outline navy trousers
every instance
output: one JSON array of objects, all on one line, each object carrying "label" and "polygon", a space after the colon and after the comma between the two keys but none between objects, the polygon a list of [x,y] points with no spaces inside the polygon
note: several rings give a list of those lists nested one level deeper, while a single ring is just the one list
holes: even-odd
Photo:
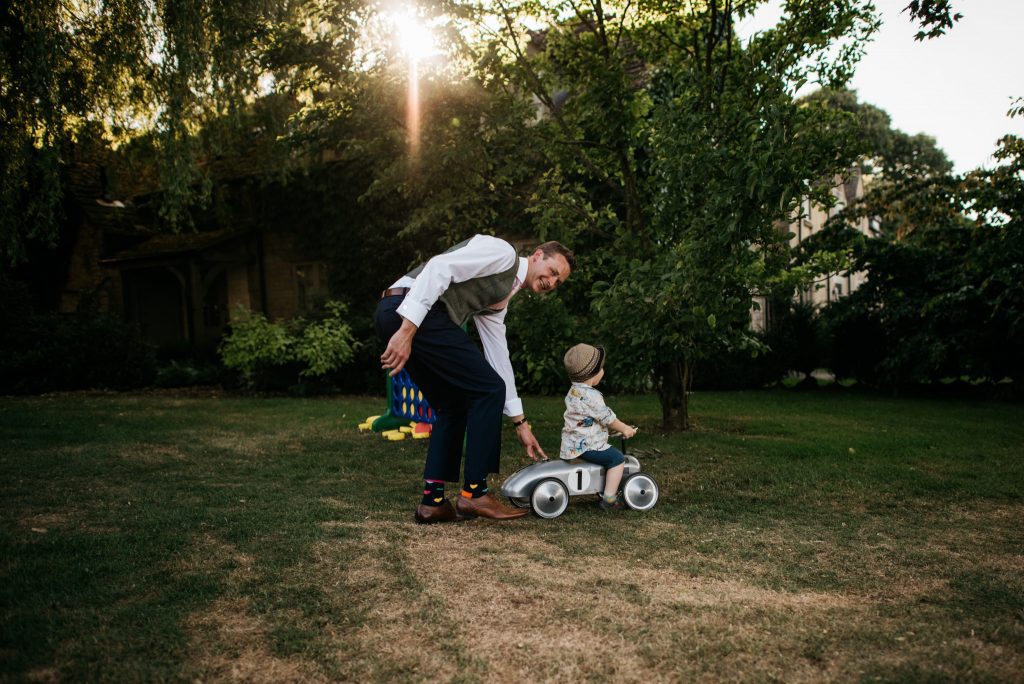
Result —
[{"label": "navy trousers", "polygon": [[[501,422],[506,392],[505,383],[489,364],[466,332],[452,322],[443,303],[438,301],[423,320],[413,340],[411,354],[405,367],[412,379],[422,391],[437,417],[428,446],[424,479],[458,482],[464,443],[466,452],[464,481],[481,481],[490,473],[499,473],[500,457]],[[375,326],[378,337],[385,345],[404,320],[396,311],[402,300],[402,296],[385,297],[379,302],[375,317]]]}]

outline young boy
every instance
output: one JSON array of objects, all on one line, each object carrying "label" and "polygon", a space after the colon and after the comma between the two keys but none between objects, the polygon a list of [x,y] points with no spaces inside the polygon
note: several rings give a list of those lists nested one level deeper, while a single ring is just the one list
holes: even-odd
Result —
[{"label": "young boy", "polygon": [[598,506],[604,510],[622,510],[626,505],[617,493],[624,469],[625,458],[622,452],[608,444],[608,429],[617,430],[627,439],[636,435],[636,428],[627,425],[618,419],[612,410],[605,405],[602,394],[595,388],[604,376],[605,349],[597,347],[580,343],[569,349],[564,357],[564,364],[572,385],[565,399],[566,407],[560,452],[560,458],[567,460],[579,458],[605,466],[606,470],[605,489]]}]

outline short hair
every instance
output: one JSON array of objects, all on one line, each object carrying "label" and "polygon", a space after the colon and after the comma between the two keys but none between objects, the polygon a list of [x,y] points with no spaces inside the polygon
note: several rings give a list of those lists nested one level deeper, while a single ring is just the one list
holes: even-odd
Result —
[{"label": "short hair", "polygon": [[542,251],[546,259],[558,254],[565,258],[571,271],[575,271],[576,267],[576,258],[574,252],[557,241],[549,241],[539,245],[536,249]]}]

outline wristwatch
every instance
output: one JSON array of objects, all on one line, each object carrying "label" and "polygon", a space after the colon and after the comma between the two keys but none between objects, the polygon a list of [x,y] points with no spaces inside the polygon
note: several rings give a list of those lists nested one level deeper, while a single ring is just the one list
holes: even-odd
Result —
[{"label": "wristwatch", "polygon": [[517,428],[522,425],[527,423],[528,422],[526,418],[525,417],[518,421],[513,421],[513,426]]}]

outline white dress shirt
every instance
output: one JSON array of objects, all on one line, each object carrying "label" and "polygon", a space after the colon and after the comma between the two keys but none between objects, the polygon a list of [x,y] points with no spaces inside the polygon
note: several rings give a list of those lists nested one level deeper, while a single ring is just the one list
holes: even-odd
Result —
[{"label": "white dress shirt", "polygon": [[477,235],[460,249],[432,257],[415,279],[405,275],[393,284],[392,288],[411,288],[396,312],[418,327],[430,309],[451,284],[493,275],[509,270],[518,259],[518,270],[513,289],[503,301],[494,303],[495,313],[473,317],[483,348],[484,355],[489,364],[506,383],[505,415],[516,416],[523,414],[522,400],[518,397],[506,337],[505,317],[510,299],[522,286],[528,270],[528,259],[517,256],[514,248],[504,240],[486,235]]}]

